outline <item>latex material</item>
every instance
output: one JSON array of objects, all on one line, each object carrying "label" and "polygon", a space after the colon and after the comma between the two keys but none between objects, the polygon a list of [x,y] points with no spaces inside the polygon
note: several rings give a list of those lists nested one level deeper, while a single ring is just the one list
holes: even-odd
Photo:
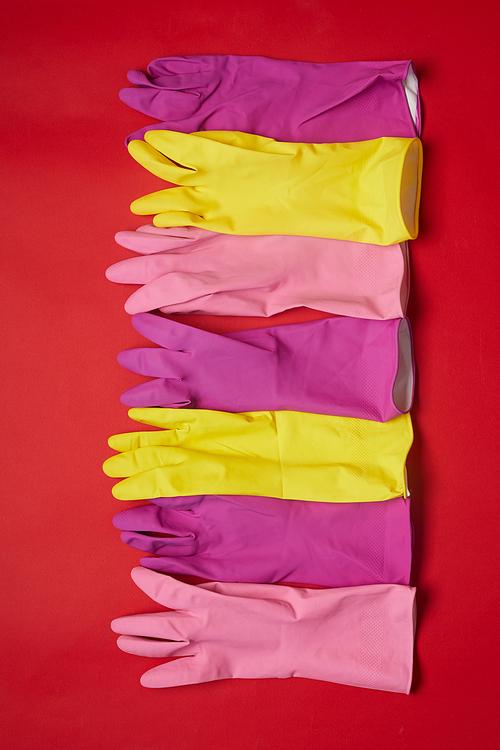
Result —
[{"label": "latex material", "polygon": [[412,63],[408,61],[375,62],[315,63],[275,60],[269,58],[221,55],[157,58],[148,67],[148,75],[136,70],[129,71],[128,80],[141,88],[124,88],[119,96],[127,105],[165,122],[148,126],[132,134],[127,141],[144,137],[145,131],[153,129],[169,129],[187,133],[200,130],[230,130],[248,132],[285,141],[312,142],[347,142],[388,136],[411,137],[420,133],[420,105],[417,81]]},{"label": "latex material", "polygon": [[186,409],[130,409],[129,416],[137,421],[163,429],[159,431],[128,433],[112,436],[108,445],[121,453],[108,459],[102,467],[108,476],[128,478],[112,487],[114,496],[122,500],[131,500],[201,494],[252,495],[327,502],[361,502],[380,501],[407,494],[405,483],[405,462],[413,437],[410,415],[403,415],[385,423],[288,411],[276,412],[265,411],[242,414]]},{"label": "latex material", "polygon": [[154,658],[185,657],[153,668],[142,675],[141,684],[147,687],[169,687],[232,678],[303,677],[356,686],[405,693],[409,692],[412,678],[415,588],[395,585],[380,585],[333,589],[312,589],[249,583],[208,583],[192,586],[140,567],[132,571],[133,580],[154,601],[174,611],[127,616],[115,619],[111,624],[113,631],[121,634],[117,645],[125,652]]},{"label": "latex material", "polygon": [[135,200],[130,209],[137,214],[155,214],[154,224],[161,227],[192,225],[223,233],[246,235],[304,235],[385,245],[394,244],[417,237],[422,161],[422,148],[419,139],[388,138],[341,144],[319,144],[287,143],[243,133],[221,131],[186,134],[169,131],[147,131],[145,141],[130,141],[129,152],[137,161],[154,174],[181,187],[162,190]]},{"label": "latex material", "polygon": [[[339,317],[217,335],[147,313],[132,316],[132,323],[137,331],[162,348],[141,348],[124,351],[117,356],[120,364],[136,373],[155,379],[131,388],[121,396],[122,403],[137,407],[160,406],[190,406],[218,411],[243,412],[258,410],[291,410],[386,421],[410,409],[413,398],[413,358],[409,322],[405,319],[381,321]],[[408,331],[406,335],[399,334],[402,328]]]},{"label": "latex material", "polygon": [[158,498],[150,505],[128,509],[114,515],[113,524],[122,531],[121,537],[124,542],[143,551],[160,556],[141,558],[144,567],[172,574],[193,575],[213,580],[270,583],[283,581],[337,587],[382,583],[409,584],[412,537],[408,499],[396,498],[378,503],[357,503],[347,504],[315,503],[258,497],[205,495],[196,497]]},{"label": "latex material", "polygon": [[198,227],[185,227],[170,229],[146,225],[135,231],[119,231],[115,237],[118,244],[144,256],[121,261],[109,267],[106,272],[107,278],[117,283],[142,284],[142,288],[134,292],[125,303],[125,310],[131,314],[158,309],[166,313],[195,313],[236,316],[270,316],[291,308],[303,306],[335,314],[374,319],[399,318],[405,315],[409,284],[407,243],[387,247],[312,237],[282,236],[245,236],[214,233]]}]

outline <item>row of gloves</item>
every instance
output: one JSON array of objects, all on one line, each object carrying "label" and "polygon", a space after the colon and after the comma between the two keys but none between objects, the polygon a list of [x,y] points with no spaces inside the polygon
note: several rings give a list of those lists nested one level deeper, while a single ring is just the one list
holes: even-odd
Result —
[{"label": "row of gloves", "polygon": [[[108,442],[119,453],[103,465],[107,475],[126,478],[112,492],[122,500],[150,499],[150,505],[121,512],[113,519],[125,542],[161,557],[143,558],[132,579],[152,598],[174,612],[120,618],[112,623],[123,651],[155,657],[183,657],[145,673],[142,684],[159,687],[234,677],[305,677],[408,693],[411,681],[414,621],[414,591],[408,585],[411,558],[411,527],[404,466],[413,435],[408,411],[413,397],[413,358],[410,327],[404,316],[408,289],[406,240],[417,235],[421,172],[420,113],[417,82],[411,63],[357,63],[322,65],[223,55],[156,60],[149,68],[149,78],[133,70],[128,79],[141,86],[120,94],[132,106],[165,121],[145,129],[128,138],[130,154],[152,172],[177,186],[134,201],[131,209],[138,214],[157,213],[153,225],[116,235],[118,243],[144,256],[113,265],[106,274],[112,281],[144,284],[125,305],[137,330],[161,348],[134,349],[118,356],[122,365],[153,380],[126,391],[121,401],[135,407],[199,407],[184,410],[134,408],[129,416],[161,430],[114,435]],[[145,313],[149,310],[266,316],[299,305],[352,316],[217,336]],[[162,574],[166,571],[231,581],[191,587]],[[283,580],[332,587],[322,591],[271,585]]]},{"label": "row of gloves", "polygon": [[[145,687],[166,687],[228,678],[301,677],[405,693],[410,691],[413,655],[415,589],[409,587],[412,539],[408,499],[396,496],[405,493],[404,463],[412,438],[410,415],[402,415],[384,422],[290,411],[233,413],[195,409],[131,409],[132,418],[165,430],[115,435],[109,445],[121,452],[103,465],[107,475],[130,477],[113,488],[113,495],[122,499],[150,499],[149,505],[119,512],[114,520],[126,543],[157,556],[144,558],[131,576],[144,592],[171,611],[118,618],[111,623],[121,649],[135,655],[175,659],[149,670],[140,679]],[[134,326],[161,347],[126,351],[118,359],[129,368],[159,379],[125,392],[122,401],[161,401],[185,380],[185,400],[216,397],[236,407],[240,398],[292,397],[295,382],[303,386],[308,348],[313,352],[316,334],[319,338],[311,372],[311,394],[315,394],[314,372],[321,363],[321,341],[332,344],[334,327],[377,325],[392,343],[393,363],[389,377],[382,378],[378,388],[371,385],[381,368],[362,368],[366,379],[364,394],[383,393],[394,401],[398,369],[410,363],[411,378],[402,391],[412,393],[412,357],[397,352],[410,342],[406,321],[369,321],[341,318],[245,332],[241,339],[210,334],[144,313],[133,317]],[[226,341],[258,347],[266,377],[253,383],[252,363],[233,369],[239,353],[225,352]],[[191,586],[166,576],[164,572],[231,581]],[[340,338],[338,354],[347,349],[346,359],[370,357],[370,337],[365,335],[366,351],[362,345],[355,356]],[[284,580],[331,587],[321,590],[271,585]],[[363,404],[362,380],[349,386],[352,403]],[[304,331],[302,354],[292,351],[295,330]],[[232,496],[188,496],[217,488]],[[281,367],[294,373],[293,383],[279,377]],[[331,393],[325,378],[323,392],[327,403]],[[322,359],[333,367],[328,349]],[[178,365],[179,358],[189,362],[187,370]],[[267,497],[240,495],[248,490]],[[211,396],[215,374],[221,378]],[[312,502],[279,499],[298,497]],[[348,361],[344,378],[350,383]]]}]

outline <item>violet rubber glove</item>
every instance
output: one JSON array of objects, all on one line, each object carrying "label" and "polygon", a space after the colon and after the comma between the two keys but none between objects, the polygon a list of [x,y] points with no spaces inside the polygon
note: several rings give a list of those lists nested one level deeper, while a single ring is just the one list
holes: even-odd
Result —
[{"label": "violet rubber glove", "polygon": [[124,260],[109,267],[106,272],[107,279],[119,283],[144,285],[129,297],[124,308],[130,314],[158,309],[166,313],[194,313],[236,316],[270,316],[291,308],[303,306],[335,314],[372,319],[400,318],[405,315],[408,293],[408,247],[406,242],[396,245],[383,246],[311,237],[262,235],[258,236],[220,234],[196,227],[162,228],[147,224],[135,231],[119,231],[115,237],[118,244],[143,256]]},{"label": "violet rubber glove", "polygon": [[141,565],[164,573],[200,576],[207,579],[238,582],[273,583],[283,581],[332,587],[340,587],[384,583],[408,584],[411,566],[412,538],[410,515],[410,501],[401,497],[377,503],[356,503],[352,504],[312,503],[260,497],[207,495],[194,497],[158,498],[149,505],[127,509],[114,516],[113,524],[122,531],[121,538],[124,542],[143,551],[160,556],[141,558]]},{"label": "violet rubber glove", "polygon": [[150,125],[132,134],[126,141],[142,138],[147,129],[167,129],[188,133],[200,130],[230,130],[248,132],[285,141],[308,142],[349,142],[388,136],[411,137],[420,134],[420,104],[417,78],[411,61],[320,63],[299,62],[257,57],[222,55],[203,55],[156,59],[148,67],[148,74],[135,70],[129,71],[128,80],[141,88],[125,88],[119,93],[122,101],[145,114],[163,121],[160,125]]},{"label": "violet rubber glove", "polygon": [[168,687],[233,678],[278,678],[301,677],[400,693],[409,693],[412,675],[415,609],[414,605],[415,589],[397,585],[380,585],[333,589],[308,589],[266,584],[236,583],[209,583],[193,586],[155,572],[139,567],[132,570],[132,579],[154,601],[174,611],[118,617],[111,624],[113,631],[120,634],[117,645],[127,653],[158,658],[183,657],[155,667],[142,675],[141,684],[146,687]]},{"label": "violet rubber glove", "polygon": [[140,348],[123,351],[118,356],[119,363],[133,372],[156,379],[133,387],[121,395],[122,404],[135,407],[163,406],[167,407],[188,406],[217,411],[240,412],[267,410],[275,411],[287,410],[358,418],[384,422],[410,410],[413,396],[413,362],[411,334],[408,319],[382,321],[340,317],[243,331],[220,335],[201,330],[148,313],[141,313],[132,317],[133,328],[162,348]]}]

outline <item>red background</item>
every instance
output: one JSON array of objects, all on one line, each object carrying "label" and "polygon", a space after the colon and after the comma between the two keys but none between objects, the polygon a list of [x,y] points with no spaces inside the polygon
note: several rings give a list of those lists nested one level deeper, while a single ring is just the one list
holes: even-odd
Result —
[{"label": "red background", "polygon": [[[443,748],[498,747],[498,479],[496,470],[498,319],[494,306],[498,280],[498,2],[401,2],[302,0],[241,2],[197,0],[182,3],[91,0],[16,0],[2,11],[2,107],[6,114],[1,143],[4,175],[2,264],[3,354],[2,541],[2,747],[7,748],[206,749]],[[157,181],[128,156],[122,139],[148,120],[117,99],[129,68],[143,68],[154,57],[195,53],[231,53],[316,61],[414,59],[423,95],[425,156],[420,238],[412,244],[412,292],[409,312],[414,328],[419,385],[413,417],[417,437],[409,460],[416,542],[412,582],[418,586],[419,619],[414,687],[409,697],[303,680],[231,681],[153,691],[139,686],[139,675],[157,662],[119,652],[108,622],[119,615],[160,609],[132,584],[129,573],[141,554],[121,543],[110,519],[123,505],[111,497],[112,481],[100,472],[110,434],[135,428],[118,396],[139,379],[116,365],[116,352],[142,343],[122,307],[130,289],[106,282],[104,268],[128,254],[113,242],[114,232],[144,223],[128,211],[129,201],[157,188]],[[189,318],[189,323],[215,331],[255,326],[255,319]],[[301,311],[278,317],[279,322],[306,318]]]}]

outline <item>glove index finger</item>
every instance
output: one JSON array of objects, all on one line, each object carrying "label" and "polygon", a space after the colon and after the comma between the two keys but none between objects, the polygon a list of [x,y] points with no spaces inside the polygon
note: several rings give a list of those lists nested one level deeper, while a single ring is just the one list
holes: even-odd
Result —
[{"label": "glove index finger", "polygon": [[152,255],[181,249],[184,252],[197,238],[187,231],[188,228],[180,228],[176,230],[171,230],[159,229],[153,226],[156,231],[144,230],[142,228],[135,231],[120,231],[115,234],[115,241],[121,246],[131,250],[136,253],[142,255]]},{"label": "glove index finger", "polygon": [[[183,429],[186,422],[185,415],[188,416],[187,412],[191,411],[195,412],[194,416],[196,417],[196,410],[185,410],[180,417],[178,410],[174,409],[154,408],[133,408],[129,409],[128,414],[130,418],[143,424],[157,427],[169,430]],[[154,443],[154,436],[156,435],[158,440],[158,432],[135,433],[144,436],[147,442],[147,436],[151,435],[151,443]]]},{"label": "glove index finger", "polygon": [[136,331],[152,342],[168,350],[179,352],[198,352],[203,346],[210,347],[214,352],[221,338],[216,334],[205,331],[149,313],[137,313],[131,317],[132,324]]},{"label": "glove index finger", "polygon": [[163,153],[155,148],[148,142],[137,140],[132,140],[128,145],[128,151],[135,160],[153,174],[169,182],[179,185],[185,184],[190,181],[196,173],[196,166],[186,163],[182,153],[173,161]]},{"label": "glove index finger", "polygon": [[185,583],[166,575],[139,566],[132,569],[131,576],[135,584],[154,601],[168,608],[176,610],[187,610],[194,611],[203,607],[215,598],[213,593]]},{"label": "glove index finger", "polygon": [[[123,433],[111,436],[108,441],[108,445],[113,449],[122,453],[139,449],[151,446],[168,446],[175,445],[176,432],[175,429],[165,429],[161,431],[156,430],[152,431]],[[139,407],[136,411],[143,411]]]},{"label": "glove index finger", "polygon": [[298,145],[294,143],[282,142],[272,138],[238,131],[199,131],[192,134],[198,138],[202,138],[210,141],[237,148],[255,152],[263,152],[273,154],[279,154],[292,155],[296,153],[298,149]]}]

